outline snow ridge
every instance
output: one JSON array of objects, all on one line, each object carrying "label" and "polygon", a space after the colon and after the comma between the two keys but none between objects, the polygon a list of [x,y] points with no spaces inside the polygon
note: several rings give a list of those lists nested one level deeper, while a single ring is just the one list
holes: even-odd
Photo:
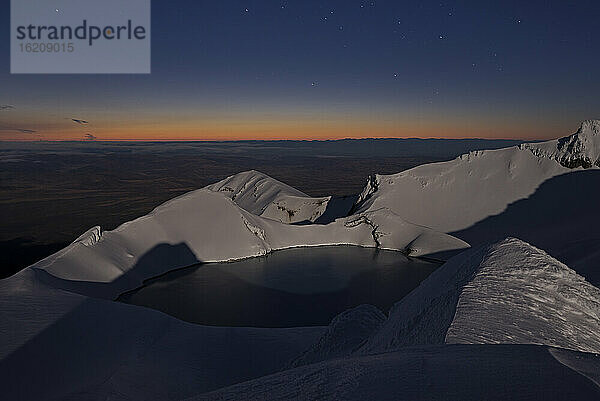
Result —
[{"label": "snow ridge", "polygon": [[600,353],[600,290],[589,283],[574,271],[537,248],[514,238],[510,238],[492,247],[478,268],[475,276],[467,285],[463,286],[453,321],[446,334],[446,343],[479,344],[498,344],[502,343],[539,344],[587,352]]},{"label": "snow ridge", "polygon": [[369,181],[354,209],[357,213],[385,208],[393,211],[406,221],[444,232],[453,232],[465,229],[488,217],[503,212],[510,203],[529,197],[547,179],[571,171],[552,160],[535,156],[532,152],[516,147],[497,150],[472,152],[450,161],[422,165],[393,175],[377,175]]},{"label": "snow ridge", "polygon": [[[43,270],[57,278],[67,281],[63,288],[83,294],[112,299],[124,292],[137,288],[145,280],[175,269],[189,266],[202,262],[216,262],[229,261],[264,255],[274,250],[306,246],[341,245],[352,245],[404,251],[410,247],[412,256],[422,256],[446,251],[468,248],[467,243],[452,236],[406,222],[390,210],[382,209],[340,219],[326,225],[301,225],[285,224],[277,220],[255,215],[242,208],[225,193],[202,189],[181,196],[158,207],[149,214],[120,226],[116,230],[104,232],[99,240],[100,228],[94,228],[63,250],[31,266],[31,268]],[[77,282],[88,282],[85,287]],[[99,289],[91,291],[92,287]]]},{"label": "snow ridge", "polygon": [[379,184],[380,180],[379,175],[373,174],[368,177],[365,187],[359,196],[352,209],[350,213],[352,213],[357,210],[361,209],[362,205],[371,198],[373,194],[377,192],[379,188]]},{"label": "snow ridge", "polygon": [[538,157],[544,157],[554,159],[564,166],[571,169],[582,167],[585,168],[600,167],[600,120],[585,120],[581,125],[577,132],[569,136],[556,140],[539,143],[529,143],[520,145],[521,148],[528,149]]},{"label": "snow ridge", "polygon": [[374,175],[369,178],[352,211],[357,213],[384,208],[390,209],[406,221],[431,228],[438,231],[452,233],[467,229],[487,218],[504,212],[509,205],[531,196],[545,181],[580,168],[600,168],[600,120],[588,120],[583,122],[575,134],[561,139],[538,143],[529,143],[497,150],[479,150],[462,155],[451,161],[426,164],[393,175]]},{"label": "snow ridge", "polygon": [[391,309],[388,319],[363,347],[362,352],[383,352],[410,345],[425,345],[450,343],[471,344],[538,344],[586,352],[600,353],[600,290],[563,264],[540,250],[518,239],[509,238],[496,244],[472,249],[456,256],[435,272],[410,294]]},{"label": "snow ridge", "polygon": [[83,234],[74,241],[74,243],[80,243],[86,246],[91,246],[99,242],[102,237],[102,230],[100,226],[95,226]]},{"label": "snow ridge", "polygon": [[210,185],[205,189],[224,194],[245,210],[256,215],[276,220],[288,224],[306,221],[314,222],[324,213],[331,197],[313,198],[292,187],[255,170],[251,170],[233,175],[217,183]]},{"label": "snow ridge", "polygon": [[351,354],[359,348],[383,323],[386,317],[379,309],[374,306],[365,304],[346,311],[340,314],[334,318],[321,338],[310,348],[292,362],[292,367],[296,367],[318,362],[325,360],[347,356]]}]

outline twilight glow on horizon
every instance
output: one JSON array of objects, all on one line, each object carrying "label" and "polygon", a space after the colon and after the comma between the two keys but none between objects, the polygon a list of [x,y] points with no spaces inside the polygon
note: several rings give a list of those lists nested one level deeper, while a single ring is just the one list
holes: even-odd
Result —
[{"label": "twilight glow on horizon", "polygon": [[[600,80],[598,74],[600,39],[597,26],[600,6],[597,1],[483,1],[449,2],[267,0],[241,1],[186,1],[152,3],[152,73],[148,75],[10,75],[8,28],[0,33],[0,134],[0,140],[202,140],[293,139],[326,139],[380,137],[501,138],[548,139],[574,132],[582,120],[600,117]],[[3,0],[0,24],[10,26],[9,1]]]}]

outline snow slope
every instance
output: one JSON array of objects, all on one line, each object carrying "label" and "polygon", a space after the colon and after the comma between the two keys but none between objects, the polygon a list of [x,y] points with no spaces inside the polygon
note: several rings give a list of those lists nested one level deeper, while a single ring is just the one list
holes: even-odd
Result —
[{"label": "snow slope", "polygon": [[[600,393],[600,358],[596,355],[520,343],[542,344],[598,352],[600,291],[545,253],[513,238],[493,246],[469,250],[449,261],[393,309],[387,319],[373,307],[361,306],[338,316],[328,328],[266,329],[220,328],[192,325],[148,309],[78,295],[52,287],[57,279],[42,269],[27,269],[0,283],[0,334],[0,375],[3,385],[3,397],[10,399],[117,400],[142,399],[312,399],[316,398],[362,400],[368,395],[376,399],[462,399],[466,400],[519,398],[546,399],[597,399]],[[401,348],[409,344],[422,344],[422,348]],[[84,242],[93,244],[96,236],[89,235]]]},{"label": "snow slope", "polygon": [[451,161],[424,165],[393,175],[377,175],[370,177],[353,210],[359,212],[387,208],[395,212],[405,221],[426,226],[462,239],[474,246],[498,241],[509,236],[516,236],[547,251],[585,276],[595,284],[600,284],[600,273],[597,268],[600,258],[600,234],[593,222],[600,218],[600,210],[596,204],[600,194],[600,170],[590,163],[596,163],[600,154],[600,121],[591,120],[583,123],[576,134],[560,139],[539,143],[529,143],[505,149],[471,152]]},{"label": "snow slope", "polygon": [[257,171],[251,171],[243,172],[227,178],[205,188],[213,191],[223,193],[235,202],[239,206],[252,214],[273,219],[285,223],[295,223],[305,221],[314,222],[324,213],[331,197],[313,198],[294,188]]},{"label": "snow slope", "polygon": [[600,120],[584,121],[576,134],[565,138],[539,143],[530,143],[504,149],[477,151],[466,154],[447,162],[427,164],[393,175],[376,175],[370,178],[354,209],[363,211],[386,207],[394,211],[408,221],[426,226],[442,232],[452,232],[462,230],[490,216],[501,213],[509,204],[532,195],[541,183],[555,176],[574,171],[570,168],[596,163],[600,154]]},{"label": "snow slope", "polygon": [[501,214],[489,217],[464,230],[450,233],[454,236],[462,239],[475,246],[480,244],[493,243],[510,236],[519,238],[545,251],[585,277],[592,284],[600,287],[600,231],[596,222],[600,221],[600,209],[597,204],[600,197],[600,168],[575,171],[552,178],[542,183],[533,195],[511,204]]},{"label": "snow slope", "polygon": [[454,343],[471,344],[539,344],[587,352],[600,353],[600,291],[568,267],[535,247],[514,238],[510,238],[493,245],[471,249],[453,258],[435,272],[410,294],[392,308],[388,319],[363,347],[362,352],[383,352],[410,345]]},{"label": "snow slope", "polygon": [[511,203],[530,196],[541,183],[552,177],[571,171],[552,160],[536,156],[528,150],[513,147],[499,150],[471,152],[451,161],[422,165],[394,175],[377,175],[369,179],[356,207],[357,211],[367,211],[384,207],[392,210],[410,222],[426,226],[442,232],[452,232],[467,228],[489,216],[501,213]]},{"label": "snow slope", "polygon": [[292,362],[292,366],[296,367],[325,360],[349,356],[354,352],[375,332],[379,329],[387,317],[377,308],[371,305],[361,305],[344,312],[335,317],[325,331],[319,340],[299,357]]},{"label": "snow slope", "polygon": [[297,400],[320,399],[361,400],[480,400],[533,399],[556,400],[596,400],[600,395],[600,291],[570,269],[541,251],[513,237],[492,245],[469,250],[449,261],[394,307],[386,321],[382,323],[377,311],[366,305],[337,316],[314,346],[294,361],[295,368],[193,397],[188,400]]},{"label": "snow slope", "polygon": [[290,360],[300,355],[323,332],[322,328],[274,329],[224,328],[200,326],[186,323],[156,311],[115,302],[85,297],[50,287],[42,271],[27,269],[10,278],[0,281],[0,378],[3,400],[139,400],[176,400],[278,371],[286,367]]},{"label": "snow slope", "polygon": [[453,321],[446,335],[446,342],[467,344],[488,343],[515,343],[542,344],[588,352],[600,353],[600,290],[587,282],[575,272],[542,251],[518,240],[509,239],[494,246],[480,265],[475,276],[462,289]]},{"label": "snow slope", "polygon": [[112,299],[124,292],[139,287],[143,281],[171,270],[203,262],[224,261],[264,255],[274,250],[300,246],[338,245],[346,244],[403,251],[407,255],[420,256],[450,249],[461,249],[467,247],[466,243],[451,236],[405,222],[395,214],[385,209],[371,211],[340,219],[326,225],[289,225],[267,218],[257,216],[241,208],[222,193],[204,189],[183,195],[160,206],[148,215],[122,225],[115,230],[101,233],[98,227],[94,228],[63,250],[35,264],[30,268],[43,270],[56,278],[53,285],[86,295]]},{"label": "snow slope", "polygon": [[282,372],[191,398],[187,401],[214,400],[335,400],[422,401],[539,400],[561,401],[572,400],[597,400],[600,396],[600,359],[595,355],[528,345],[448,345],[405,349],[388,353],[331,360]]}]

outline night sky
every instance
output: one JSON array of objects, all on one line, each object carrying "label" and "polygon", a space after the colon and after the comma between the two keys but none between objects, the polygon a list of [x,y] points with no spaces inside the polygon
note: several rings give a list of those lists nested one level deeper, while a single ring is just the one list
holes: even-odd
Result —
[{"label": "night sky", "polygon": [[[9,0],[1,0],[0,63],[0,139],[82,139],[88,133],[99,139],[318,139],[352,137],[482,137],[536,139],[562,136],[574,132],[581,120],[600,117],[600,2],[596,0],[570,1],[473,1],[451,2],[358,1],[266,0],[242,1],[152,1],[152,75],[10,75]],[[88,127],[74,122],[70,118],[89,120]]]}]

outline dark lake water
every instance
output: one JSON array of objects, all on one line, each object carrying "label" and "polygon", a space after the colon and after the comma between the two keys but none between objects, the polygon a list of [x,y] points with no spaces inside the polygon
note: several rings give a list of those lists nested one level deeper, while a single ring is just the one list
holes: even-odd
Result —
[{"label": "dark lake water", "polygon": [[375,305],[385,312],[397,301],[401,299],[437,268],[439,264],[408,258],[397,252],[347,246],[300,248],[278,251],[267,256],[228,263],[215,263],[203,264],[172,272],[147,282],[141,289],[120,296],[119,301],[156,309],[186,321],[207,325],[261,327],[288,327],[326,325],[340,312],[365,303]]}]

